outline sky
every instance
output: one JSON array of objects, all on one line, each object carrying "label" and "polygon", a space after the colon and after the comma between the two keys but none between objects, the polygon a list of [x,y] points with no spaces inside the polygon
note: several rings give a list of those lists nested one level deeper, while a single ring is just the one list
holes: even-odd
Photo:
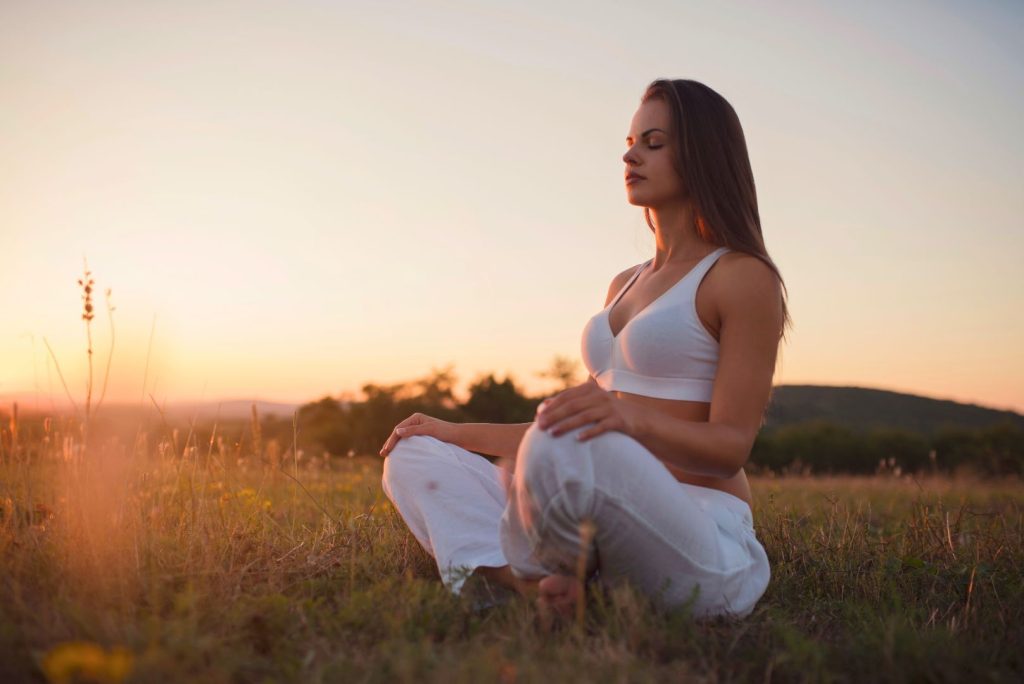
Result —
[{"label": "sky", "polygon": [[[552,390],[540,375],[559,355],[581,363],[580,335],[617,273],[654,255],[654,238],[622,187],[624,140],[644,87],[655,78],[692,78],[710,85],[733,104],[745,129],[768,251],[785,278],[794,325],[781,351],[774,383],[873,387],[1024,411],[1023,230],[1024,6],[1014,2],[780,3],[734,2],[219,2],[68,2],[6,0],[0,7],[0,397],[30,393],[35,403],[64,402],[58,367],[76,400],[85,397],[87,334],[77,282],[86,260],[95,280],[94,383],[96,394],[114,340],[107,401],[257,399],[302,402],[325,396],[357,396],[364,383],[399,384],[451,366],[459,391],[483,375],[509,376],[529,394]],[[114,311],[110,320],[103,297],[108,287]]]}]

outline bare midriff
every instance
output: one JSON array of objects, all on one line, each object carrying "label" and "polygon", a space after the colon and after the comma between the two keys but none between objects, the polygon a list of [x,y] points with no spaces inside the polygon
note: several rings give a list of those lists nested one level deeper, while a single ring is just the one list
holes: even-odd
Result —
[{"label": "bare midriff", "polygon": [[[667,414],[682,420],[697,422],[707,422],[709,417],[710,403],[705,402],[663,399],[618,391],[612,391],[615,396]],[[745,471],[741,468],[737,474],[729,478],[718,478],[693,474],[662,461],[678,481],[719,490],[737,497],[751,505],[752,497]]]}]

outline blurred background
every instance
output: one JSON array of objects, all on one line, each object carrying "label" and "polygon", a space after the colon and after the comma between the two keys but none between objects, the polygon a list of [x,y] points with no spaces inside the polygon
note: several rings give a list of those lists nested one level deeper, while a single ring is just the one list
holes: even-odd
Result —
[{"label": "blurred background", "polygon": [[612,276],[654,254],[653,238],[639,210],[626,202],[622,179],[624,139],[645,84],[658,77],[699,79],[729,99],[743,123],[758,190],[765,240],[787,283],[794,327],[781,353],[776,384],[871,387],[1024,412],[1024,271],[1020,269],[1024,99],[1024,7],[1014,2],[906,2],[875,7],[834,4],[527,2],[41,2],[0,4],[0,399],[20,398],[24,410],[67,403],[47,343],[76,399],[87,383],[86,333],[78,284],[86,258],[94,280],[93,360],[100,374],[112,340],[104,293],[111,288],[114,345],[107,401],[209,402],[231,399],[299,403],[325,396],[366,398],[365,383],[397,383],[450,367],[456,397],[490,372],[509,378],[525,393],[550,392],[561,380],[547,371],[578,363],[582,326],[602,306]]}]

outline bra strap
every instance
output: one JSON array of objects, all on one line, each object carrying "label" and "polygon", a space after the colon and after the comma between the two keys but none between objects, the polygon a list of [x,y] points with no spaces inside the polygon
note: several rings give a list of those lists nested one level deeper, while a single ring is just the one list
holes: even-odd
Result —
[{"label": "bra strap", "polygon": [[622,295],[628,290],[631,285],[651,260],[648,260],[638,265],[632,276],[629,279],[618,292],[613,299],[607,306],[606,308],[610,308],[614,306]]}]

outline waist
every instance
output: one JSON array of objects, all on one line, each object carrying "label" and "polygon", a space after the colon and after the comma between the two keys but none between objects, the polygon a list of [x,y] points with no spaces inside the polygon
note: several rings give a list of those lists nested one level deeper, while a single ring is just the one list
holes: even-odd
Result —
[{"label": "waist", "polygon": [[609,391],[618,398],[633,402],[644,407],[665,413],[681,420],[696,422],[707,422],[710,414],[710,402],[703,401],[681,400],[667,399],[628,392],[620,390]]},{"label": "waist", "polygon": [[727,479],[698,475],[681,469],[668,463],[663,462],[671,473],[680,483],[720,492],[737,499],[750,509],[751,493],[745,472],[742,468],[737,474]]},{"label": "waist", "polygon": [[680,481],[679,486],[687,490],[694,499],[705,509],[716,507],[727,509],[738,515],[748,527],[752,527],[752,510],[748,502],[741,498],[724,490],[692,484],[687,482]]}]

